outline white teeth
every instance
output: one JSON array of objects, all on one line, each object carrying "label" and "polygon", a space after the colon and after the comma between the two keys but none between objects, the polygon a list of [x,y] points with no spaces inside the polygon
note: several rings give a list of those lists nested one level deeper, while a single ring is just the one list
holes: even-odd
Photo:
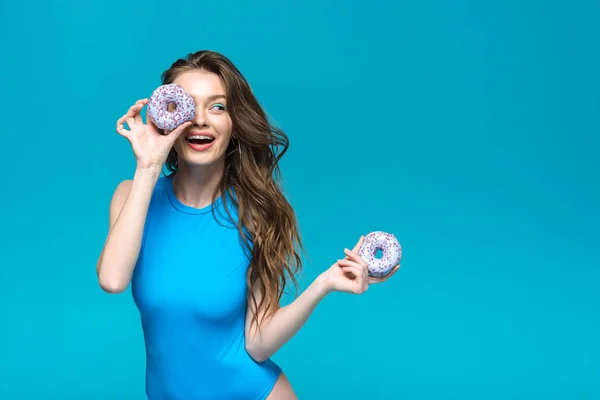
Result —
[{"label": "white teeth", "polygon": [[213,138],[209,136],[201,135],[191,135],[193,136],[188,136],[188,139],[204,139],[213,140]]}]

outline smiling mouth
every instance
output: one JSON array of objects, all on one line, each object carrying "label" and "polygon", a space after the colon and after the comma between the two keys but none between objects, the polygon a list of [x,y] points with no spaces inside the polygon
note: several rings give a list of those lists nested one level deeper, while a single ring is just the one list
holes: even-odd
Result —
[{"label": "smiling mouth", "polygon": [[186,136],[185,140],[192,144],[201,145],[208,144],[212,143],[215,139],[213,137],[205,135],[189,135],[191,136]]}]

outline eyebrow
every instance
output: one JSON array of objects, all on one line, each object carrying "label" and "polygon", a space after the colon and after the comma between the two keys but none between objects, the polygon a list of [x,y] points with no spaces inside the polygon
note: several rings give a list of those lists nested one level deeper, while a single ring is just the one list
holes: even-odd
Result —
[{"label": "eyebrow", "polygon": [[213,101],[220,98],[226,99],[226,95],[222,94],[216,94],[214,95],[208,96],[207,99],[209,101]]}]

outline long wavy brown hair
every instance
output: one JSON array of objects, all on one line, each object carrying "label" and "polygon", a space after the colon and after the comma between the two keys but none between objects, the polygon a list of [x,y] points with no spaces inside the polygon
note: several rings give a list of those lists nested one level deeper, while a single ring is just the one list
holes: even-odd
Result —
[{"label": "long wavy brown hair", "polygon": [[[294,210],[286,198],[282,185],[281,173],[278,163],[289,147],[288,137],[283,130],[271,124],[245,78],[228,58],[214,51],[202,50],[175,61],[161,76],[163,85],[172,83],[181,73],[197,69],[207,70],[219,75],[225,87],[232,127],[231,139],[225,154],[223,175],[219,185],[213,196],[215,201],[220,191],[229,218],[231,214],[227,207],[227,197],[237,209],[238,218],[236,222],[244,248],[250,260],[247,276],[248,298],[259,312],[255,312],[253,321],[260,328],[263,320],[277,311],[282,297],[289,281],[297,288],[296,274],[302,269],[301,255],[304,251]],[[166,167],[172,174],[177,171],[178,157],[174,147],[166,160]],[[257,288],[261,296],[258,302],[253,290]]]}]

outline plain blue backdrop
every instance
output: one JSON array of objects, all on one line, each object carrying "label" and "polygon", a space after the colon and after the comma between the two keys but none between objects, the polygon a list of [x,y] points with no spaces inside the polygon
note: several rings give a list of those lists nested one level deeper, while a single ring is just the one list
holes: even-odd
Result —
[{"label": "plain blue backdrop", "polygon": [[61,1],[28,3],[3,0],[0,4],[0,120],[4,170],[0,203],[0,399],[144,399],[144,349],[139,317],[129,292],[116,296],[103,293],[96,282],[95,264],[107,232],[109,199],[120,180],[131,178],[135,165],[129,143],[115,132],[115,122],[137,99],[149,96],[170,63],[189,52],[210,48],[224,53],[241,69],[270,116],[288,133],[292,145],[282,164],[287,192],[297,212],[309,257],[299,281],[303,289],[369,230],[393,231],[404,246],[403,266],[393,279],[358,296],[334,293],[322,302],[303,329],[273,358],[283,367],[301,399],[592,399],[600,398],[600,274],[599,47],[598,2],[518,1],[399,1],[205,2]]}]

